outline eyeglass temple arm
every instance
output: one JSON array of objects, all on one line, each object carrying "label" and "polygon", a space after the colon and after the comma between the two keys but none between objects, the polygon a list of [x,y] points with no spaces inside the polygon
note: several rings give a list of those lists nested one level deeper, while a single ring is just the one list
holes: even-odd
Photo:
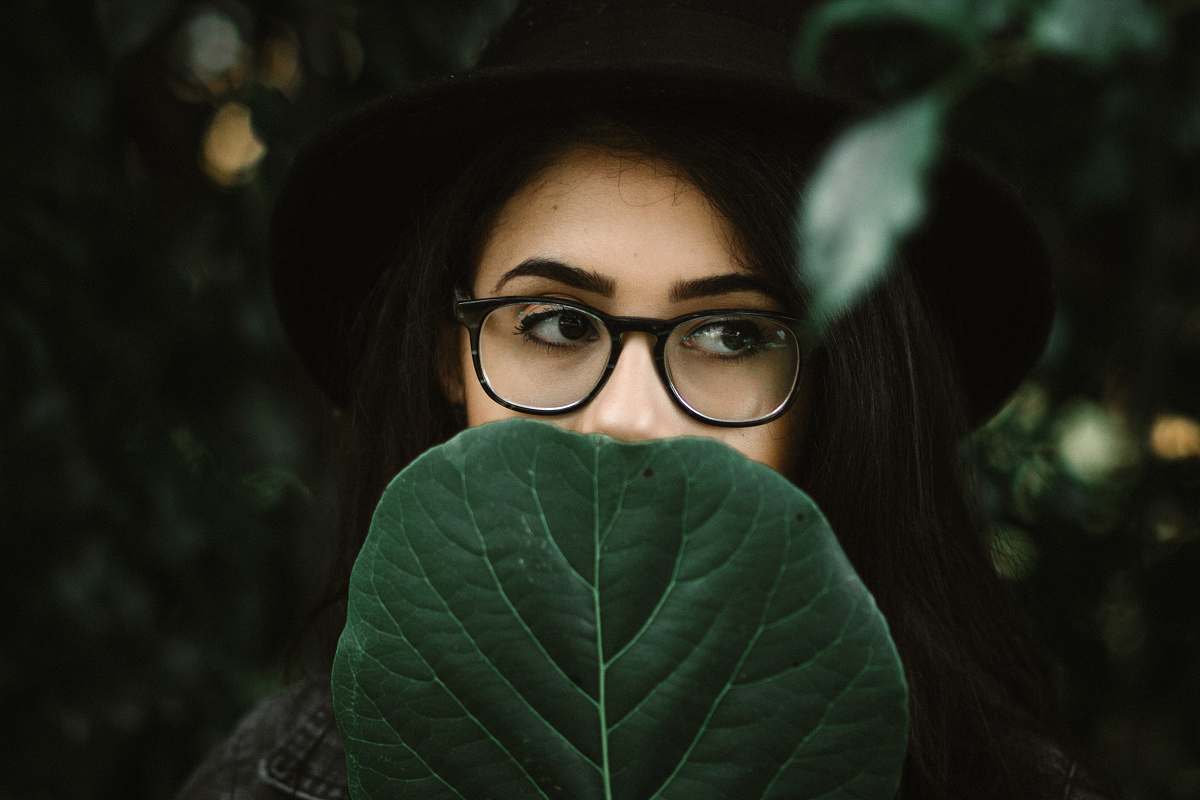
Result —
[{"label": "eyeglass temple arm", "polygon": [[458,309],[457,305],[459,302],[472,299],[471,295],[462,289],[460,285],[455,285],[453,289],[454,299],[452,300],[450,309],[452,317],[457,318],[458,316]]}]

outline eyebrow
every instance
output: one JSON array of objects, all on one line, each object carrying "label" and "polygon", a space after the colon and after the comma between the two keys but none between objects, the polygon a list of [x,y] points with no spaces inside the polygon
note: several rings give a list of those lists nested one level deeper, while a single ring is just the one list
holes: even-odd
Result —
[{"label": "eyebrow", "polygon": [[[495,285],[493,292],[499,292],[507,282],[517,277],[530,276],[544,277],[576,288],[611,298],[615,294],[616,283],[611,277],[552,259],[539,257],[527,259],[505,273]],[[692,299],[742,291],[758,292],[774,300],[778,292],[767,282],[754,276],[737,273],[730,273],[696,279],[676,281],[669,290],[669,302],[677,303]]]}]

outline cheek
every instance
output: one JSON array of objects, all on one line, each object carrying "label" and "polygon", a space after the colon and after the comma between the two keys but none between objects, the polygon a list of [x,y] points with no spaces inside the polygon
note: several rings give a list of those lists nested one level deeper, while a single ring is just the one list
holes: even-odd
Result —
[{"label": "cheek", "polygon": [[781,474],[788,475],[795,453],[799,423],[798,409],[794,406],[788,413],[767,425],[746,429],[741,435],[735,434],[725,442],[753,460],[765,464]]},{"label": "cheek", "polygon": [[469,336],[464,336],[461,344],[460,355],[461,374],[463,379],[466,422],[467,427],[473,427],[490,422],[521,416],[527,416],[503,406],[493,400],[485,391],[477,376],[470,350]]},{"label": "cheek", "polygon": [[518,412],[508,409],[492,400],[487,394],[477,378],[468,352],[465,368],[464,376],[466,380],[464,396],[465,401],[466,423],[469,428],[489,422],[518,416]]},{"label": "cheek", "polygon": [[508,409],[492,401],[476,383],[476,390],[468,392],[466,400],[466,423],[468,427],[474,427],[486,423],[518,416],[517,412]]}]

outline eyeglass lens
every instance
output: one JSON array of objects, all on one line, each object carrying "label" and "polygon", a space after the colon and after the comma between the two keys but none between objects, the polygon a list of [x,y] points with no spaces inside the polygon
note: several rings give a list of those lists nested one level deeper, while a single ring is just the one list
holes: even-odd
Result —
[{"label": "eyeglass lens", "polygon": [[[792,330],[777,320],[751,314],[706,316],[685,321],[674,329],[664,350],[668,376],[683,401],[704,416],[721,421],[745,422],[769,416],[787,400],[800,365],[799,348]],[[528,408],[547,411],[569,406],[588,396],[603,376],[611,350],[611,336],[600,318],[581,310],[552,303],[519,302],[495,308],[485,319],[480,329],[479,354],[481,367],[490,386],[505,401]]]}]

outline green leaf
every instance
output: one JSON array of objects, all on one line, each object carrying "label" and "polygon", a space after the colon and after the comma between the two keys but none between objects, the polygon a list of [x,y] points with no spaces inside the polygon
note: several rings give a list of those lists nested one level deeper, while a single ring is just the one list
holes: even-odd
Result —
[{"label": "green leaf", "polygon": [[708,437],[684,437],[627,444],[599,434],[582,435],[539,421],[512,419],[470,428],[417,458],[387,486],[351,576],[346,624],[335,656],[332,684],[335,717],[346,743],[351,798],[505,798],[677,798],[893,798],[906,748],[907,686],[887,625],[814,503],[781,474]]},{"label": "green leaf", "polygon": [[984,36],[1005,24],[1011,17],[1014,0],[832,0],[821,5],[806,18],[795,52],[794,66],[801,75],[815,75],[822,47],[830,34],[838,29],[889,22],[910,22],[938,33],[970,50],[978,45]]},{"label": "green leaf", "polygon": [[1152,50],[1162,44],[1165,26],[1158,14],[1141,0],[1052,0],[1035,14],[1030,29],[1031,40],[1040,51],[1076,57],[1095,66],[1106,66],[1128,52]]},{"label": "green leaf", "polygon": [[923,218],[926,205],[923,183],[939,147],[946,104],[943,94],[932,92],[853,126],[836,140],[811,177],[800,209],[798,226],[801,278],[811,293],[811,310],[814,320],[822,324],[842,312],[885,275],[897,245]]}]

